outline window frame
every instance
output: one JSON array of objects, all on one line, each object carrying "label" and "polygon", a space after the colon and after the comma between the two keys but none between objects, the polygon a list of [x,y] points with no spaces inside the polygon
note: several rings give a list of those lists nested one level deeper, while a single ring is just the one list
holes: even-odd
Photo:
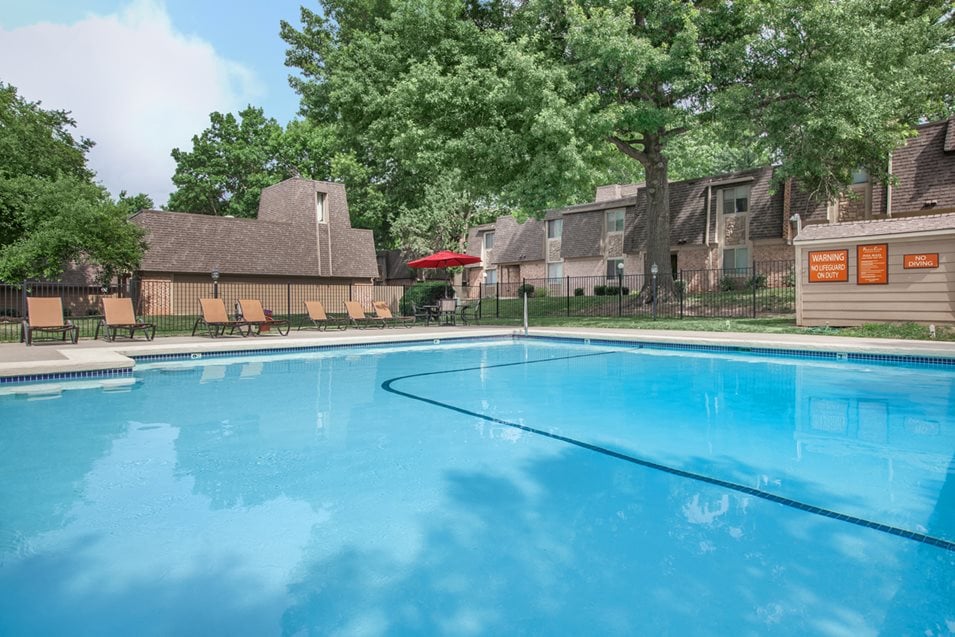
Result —
[{"label": "window frame", "polygon": [[[616,281],[620,275],[621,276],[625,274],[625,265],[622,270],[617,267],[616,263],[625,264],[625,260],[621,257],[614,257],[606,259],[607,269],[607,278]],[[611,267],[610,263],[614,263],[615,264]]]},{"label": "window frame", "polygon": [[[547,221],[547,226],[546,230],[547,234],[547,239],[562,239],[562,219],[552,219]],[[554,227],[558,228],[556,234],[551,232]]]},{"label": "window frame", "polygon": [[[624,232],[625,226],[625,218],[626,208],[609,209],[605,213],[605,225],[607,234],[620,232],[620,233]],[[611,214],[615,215],[619,214],[619,220],[614,220],[612,228],[611,226]]]},{"label": "window frame", "polygon": [[[482,237],[482,247],[484,251],[492,250],[494,246],[494,231],[490,231],[484,233]],[[488,238],[490,238],[490,245],[488,245]]]},{"label": "window frame", "polygon": [[[556,261],[547,263],[547,279],[561,279],[564,277],[563,272],[563,261]],[[557,268],[559,271],[557,275],[552,275],[551,270],[553,268]]]},{"label": "window frame", "polygon": [[326,201],[326,193],[318,191],[316,191],[315,203],[316,207],[316,219],[317,223],[328,223],[328,219]]},{"label": "window frame", "polygon": [[[740,185],[727,187],[720,190],[720,204],[722,215],[748,214],[750,210],[750,205],[751,188],[749,184],[744,184]],[[726,195],[731,192],[735,195],[732,197],[733,205],[733,212],[727,212],[726,207],[727,200]],[[746,209],[741,211],[737,209],[739,200],[743,198],[746,202]],[[740,190],[745,191],[745,197],[739,197]]]},{"label": "window frame", "polygon": [[497,269],[495,268],[485,269],[484,285],[496,285],[498,281],[497,278]]},{"label": "window frame", "polygon": [[[750,247],[745,245],[739,245],[741,246],[724,247],[723,252],[722,263],[724,272],[730,270],[737,272],[741,270],[748,270],[750,267]],[[726,261],[727,253],[732,253],[733,255],[734,266],[730,268],[726,267]],[[744,251],[746,255],[745,265],[741,266],[738,263],[739,255],[741,251]]]}]

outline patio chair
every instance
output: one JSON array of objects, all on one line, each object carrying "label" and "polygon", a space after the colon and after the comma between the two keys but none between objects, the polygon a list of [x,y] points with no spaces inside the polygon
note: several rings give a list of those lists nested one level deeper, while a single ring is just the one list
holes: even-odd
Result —
[{"label": "patio chair", "polygon": [[200,324],[205,325],[211,337],[215,338],[223,335],[227,327],[232,334],[237,328],[243,337],[248,336],[252,329],[245,320],[234,320],[229,318],[222,298],[199,298],[202,315],[197,319],[192,331],[194,337]]},{"label": "patio chair", "polygon": [[32,345],[34,332],[49,333],[59,333],[63,342],[69,334],[73,345],[78,342],[78,327],[68,320],[64,320],[64,316],[61,299],[57,297],[46,298],[36,297],[27,299],[28,317],[23,320],[23,336],[27,346]]},{"label": "patio chair", "polygon": [[386,325],[390,325],[395,327],[402,326],[409,328],[413,327],[415,320],[415,316],[394,316],[390,310],[386,302],[382,301],[374,301],[373,306],[376,316],[384,321]]},{"label": "patio chair", "polygon": [[131,340],[137,331],[142,331],[147,341],[153,340],[156,328],[155,324],[139,321],[135,315],[131,298],[118,298],[102,297],[103,317],[97,325],[93,340],[98,339],[100,330],[104,329],[104,340],[115,342],[118,330],[128,331]]},{"label": "patio chair", "polygon": [[437,306],[428,305],[420,306],[412,302],[411,304],[413,317],[414,316],[417,321],[424,320],[429,327],[430,323],[438,320],[438,310]]},{"label": "patio chair", "polygon": [[[317,328],[320,331],[326,331],[330,325],[338,329],[343,330],[347,328],[347,320],[342,318],[334,317],[329,317],[326,313],[323,304],[319,301],[305,301],[308,318],[311,322],[313,327]],[[298,330],[307,327],[304,322],[298,326]]]},{"label": "patio chair", "polygon": [[457,305],[455,299],[439,299],[438,304],[439,320],[443,321],[443,325],[456,325],[455,317]]},{"label": "patio chair", "polygon": [[464,325],[468,325],[472,320],[475,324],[479,324],[480,314],[480,299],[476,300],[468,301],[461,304],[457,310],[457,314]]},{"label": "patio chair", "polygon": [[259,335],[274,328],[281,336],[286,336],[290,330],[290,322],[285,319],[277,319],[267,316],[260,301],[255,299],[241,299],[237,301],[241,312],[242,319],[249,327],[249,331],[254,335]]},{"label": "patio chair", "polygon": [[378,324],[378,327],[383,329],[385,326],[385,321],[377,317],[366,315],[362,307],[360,302],[354,301],[346,301],[345,304],[349,320],[351,324],[360,329]]}]

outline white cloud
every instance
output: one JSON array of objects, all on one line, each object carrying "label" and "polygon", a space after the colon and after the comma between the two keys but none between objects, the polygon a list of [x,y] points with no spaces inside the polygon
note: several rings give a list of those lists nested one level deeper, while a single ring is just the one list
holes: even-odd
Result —
[{"label": "white cloud", "polygon": [[99,180],[116,196],[123,188],[131,193],[146,192],[161,206],[173,189],[171,178],[176,166],[170,155],[171,148],[191,148],[191,137],[208,127],[210,111],[237,111],[260,96],[262,89],[251,70],[219,56],[209,42],[177,32],[163,4],[150,0],[135,0],[116,15],[89,17],[70,25],[42,23],[0,32],[0,80],[17,87],[21,96],[31,101],[43,101],[43,107],[70,110],[77,123],[76,132],[97,142],[88,159]]}]

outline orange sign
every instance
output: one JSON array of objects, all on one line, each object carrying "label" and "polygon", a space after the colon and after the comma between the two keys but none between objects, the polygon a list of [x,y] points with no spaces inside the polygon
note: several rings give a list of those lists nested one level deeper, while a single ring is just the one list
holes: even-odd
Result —
[{"label": "orange sign", "polygon": [[848,250],[827,250],[825,251],[812,251],[808,252],[809,282],[848,282]]},{"label": "orange sign", "polygon": [[857,245],[857,285],[882,284],[888,284],[887,269],[887,244],[871,244],[867,245]]},{"label": "orange sign", "polygon": [[903,258],[903,267],[906,269],[926,269],[939,267],[939,253],[924,253],[922,254],[906,254]]}]

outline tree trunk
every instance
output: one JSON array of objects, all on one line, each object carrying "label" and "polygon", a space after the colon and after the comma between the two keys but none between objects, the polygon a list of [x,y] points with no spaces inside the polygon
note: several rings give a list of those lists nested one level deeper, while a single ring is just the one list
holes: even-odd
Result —
[{"label": "tree trunk", "polygon": [[646,160],[644,164],[646,181],[647,207],[645,222],[647,227],[644,272],[645,277],[644,298],[652,302],[654,292],[652,266],[657,265],[656,290],[657,300],[673,297],[674,290],[670,254],[670,204],[667,157],[663,156],[661,140],[649,137],[645,146]]}]

